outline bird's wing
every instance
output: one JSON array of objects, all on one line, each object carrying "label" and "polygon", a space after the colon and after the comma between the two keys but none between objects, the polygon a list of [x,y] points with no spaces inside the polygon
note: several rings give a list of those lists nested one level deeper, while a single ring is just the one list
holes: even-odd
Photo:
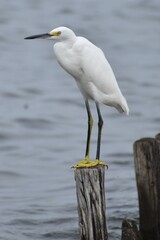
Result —
[{"label": "bird's wing", "polygon": [[86,39],[79,37],[74,49],[75,53],[74,56],[78,56],[78,71],[82,73],[76,79],[79,87],[81,91],[84,96],[92,99],[98,102],[100,102],[110,106],[114,106],[118,111],[123,112],[129,113],[129,109],[126,101],[122,94],[115,77],[111,67],[104,55],[101,49],[98,48]]},{"label": "bird's wing", "polygon": [[80,38],[79,41],[77,49],[78,49],[80,57],[80,65],[83,70],[85,79],[87,81],[92,82],[98,90],[105,94],[109,95],[112,94],[119,93],[120,90],[111,67],[104,55],[101,49],[97,47],[86,39],[84,38]]}]

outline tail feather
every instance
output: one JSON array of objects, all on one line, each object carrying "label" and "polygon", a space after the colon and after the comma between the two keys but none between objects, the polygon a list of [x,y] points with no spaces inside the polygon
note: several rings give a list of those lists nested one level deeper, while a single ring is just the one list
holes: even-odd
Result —
[{"label": "tail feather", "polygon": [[126,99],[122,96],[124,95],[112,96],[114,95],[110,96],[106,96],[105,94],[105,100],[104,98],[102,102],[107,105],[110,106],[115,107],[119,112],[123,113],[123,112],[127,114],[125,115],[129,115],[129,109]]},{"label": "tail feather", "polygon": [[126,100],[123,96],[122,101],[120,105],[121,109],[121,112],[123,112],[127,114],[125,115],[129,115],[129,108]]}]

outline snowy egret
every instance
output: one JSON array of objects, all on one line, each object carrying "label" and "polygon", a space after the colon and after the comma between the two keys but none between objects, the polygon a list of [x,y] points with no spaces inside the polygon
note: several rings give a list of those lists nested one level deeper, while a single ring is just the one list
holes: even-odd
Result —
[{"label": "snowy egret", "polygon": [[[91,167],[100,164],[106,165],[102,162],[100,160],[101,133],[102,131],[103,121],[99,106],[99,102],[109,106],[115,107],[119,112],[123,112],[129,115],[129,109],[126,100],[122,94],[115,77],[111,67],[104,55],[101,49],[96,46],[84,37],[76,36],[74,32],[70,29],[66,27],[59,27],[54,29],[48,33],[30,36],[24,39],[48,39],[55,40],[56,42],[53,47],[58,63],[74,78],[84,98],[87,112],[88,120],[88,128],[86,148],[85,156],[84,160],[77,163],[76,167]],[[90,144],[91,134],[93,123],[93,119],[91,113],[89,104],[89,100],[93,100],[95,102],[98,116],[98,137],[97,142],[96,161],[90,161],[89,152],[90,154]]]}]

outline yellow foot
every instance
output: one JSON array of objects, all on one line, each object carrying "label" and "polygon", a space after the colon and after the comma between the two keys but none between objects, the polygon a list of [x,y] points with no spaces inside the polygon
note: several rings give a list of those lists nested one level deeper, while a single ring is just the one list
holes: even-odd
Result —
[{"label": "yellow foot", "polygon": [[87,157],[83,160],[78,162],[76,166],[74,166],[74,169],[81,168],[86,168],[93,167],[98,165],[102,165],[107,167],[108,169],[108,165],[104,162],[101,162],[101,161],[97,159],[94,161],[90,161],[88,157]]}]

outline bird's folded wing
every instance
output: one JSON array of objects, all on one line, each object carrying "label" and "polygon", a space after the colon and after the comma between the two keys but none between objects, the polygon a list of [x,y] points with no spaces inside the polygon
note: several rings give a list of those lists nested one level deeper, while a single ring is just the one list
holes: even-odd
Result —
[{"label": "bird's folded wing", "polygon": [[83,47],[81,58],[81,64],[80,64],[83,70],[84,74],[85,80],[93,83],[97,89],[105,94],[110,95],[108,94],[113,94],[120,91],[118,85],[111,67],[104,55],[102,51],[94,45],[92,44],[88,44],[87,46]]}]

